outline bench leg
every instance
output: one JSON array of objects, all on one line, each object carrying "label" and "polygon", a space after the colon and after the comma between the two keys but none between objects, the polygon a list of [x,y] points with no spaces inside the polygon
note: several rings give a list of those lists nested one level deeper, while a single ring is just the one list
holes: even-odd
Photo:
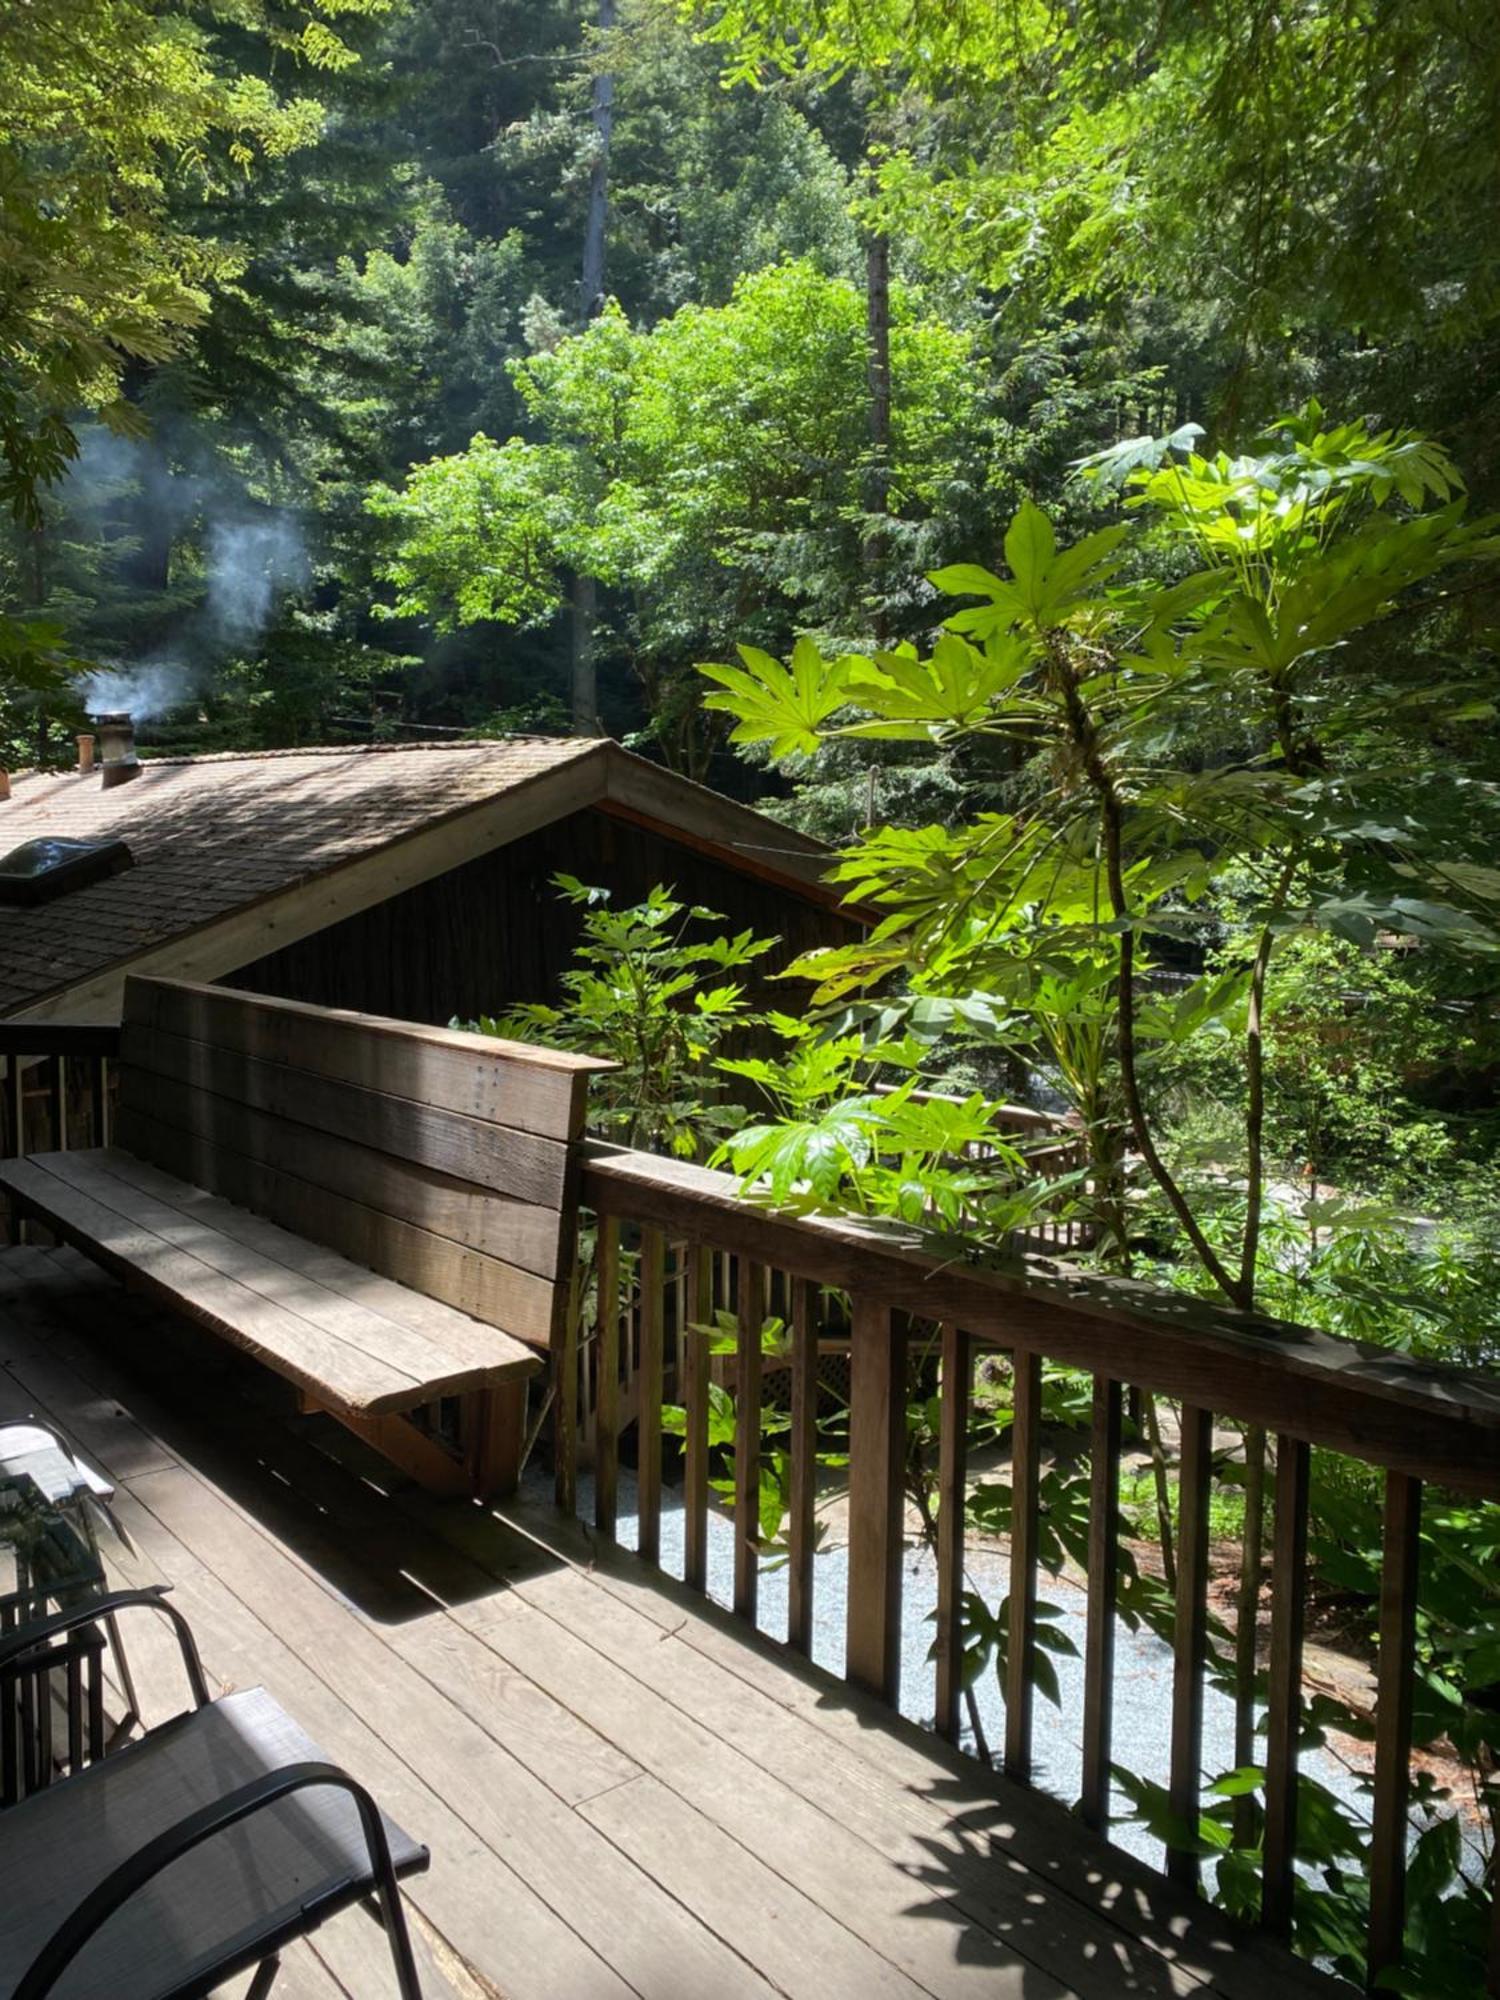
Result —
[{"label": "bench leg", "polygon": [[514,1493],[519,1482],[526,1427],[528,1383],[525,1379],[472,1393],[463,1398],[460,1421],[471,1491],[479,1499],[501,1498]]},{"label": "bench leg", "polygon": [[471,1489],[468,1466],[443,1444],[423,1433],[401,1415],[356,1416],[345,1412],[334,1412],[338,1420],[429,1494],[440,1499],[467,1496]]}]

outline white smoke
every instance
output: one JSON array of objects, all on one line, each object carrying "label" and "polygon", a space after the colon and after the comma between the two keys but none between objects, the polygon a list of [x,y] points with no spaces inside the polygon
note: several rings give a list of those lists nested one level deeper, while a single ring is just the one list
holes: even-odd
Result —
[{"label": "white smoke", "polygon": [[307,580],[307,562],[302,536],[289,516],[282,514],[254,518],[216,519],[210,523],[206,541],[208,587],[203,616],[207,636],[212,634],[222,651],[241,650],[255,642],[267,626],[278,599],[289,589]]},{"label": "white smoke", "polygon": [[83,705],[91,715],[125,712],[138,722],[154,719],[182,704],[192,694],[191,675],[181,662],[162,661],[141,666],[110,664],[87,676],[79,686]]},{"label": "white smoke", "polygon": [[255,649],[285,594],[305,585],[310,574],[304,539],[293,513],[259,509],[185,430],[169,458],[165,435],[144,441],[116,439],[103,432],[89,433],[70,482],[69,503],[99,532],[107,532],[108,510],[133,489],[173,537],[198,528],[204,562],[204,593],[201,605],[184,615],[176,631],[137,660],[111,659],[81,682],[83,704],[92,713],[127,711],[139,722],[155,718],[195,697],[219,661]]}]

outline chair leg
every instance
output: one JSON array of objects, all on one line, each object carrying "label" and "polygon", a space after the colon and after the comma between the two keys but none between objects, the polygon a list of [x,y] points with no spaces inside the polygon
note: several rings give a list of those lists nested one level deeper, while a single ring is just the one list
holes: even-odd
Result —
[{"label": "chair leg", "polygon": [[[126,1709],[111,1739],[111,1744],[125,1734],[132,1725],[141,1719],[141,1711],[133,1674],[120,1634],[118,1619],[112,1615],[104,1619],[126,1703]],[[102,1564],[95,1523],[86,1498],[77,1510],[91,1553]]]},{"label": "chair leg", "polygon": [[380,1913],[395,1969],[400,2000],[422,2000],[421,1989],[399,1887],[393,1881],[379,1891]]},{"label": "chair leg", "polygon": [[472,1495],[482,1501],[507,1497],[515,1492],[519,1483],[526,1431],[529,1383],[524,1379],[465,1394],[461,1404],[461,1430]]},{"label": "chair leg", "polygon": [[266,2000],[272,1990],[280,1968],[280,1956],[273,1956],[261,1962],[245,1995],[245,2000]]}]

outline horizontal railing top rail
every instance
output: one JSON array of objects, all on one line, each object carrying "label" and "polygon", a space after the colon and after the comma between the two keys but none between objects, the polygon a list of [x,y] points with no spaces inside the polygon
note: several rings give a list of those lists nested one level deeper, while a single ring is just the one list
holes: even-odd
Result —
[{"label": "horizontal railing top rail", "polygon": [[77,1057],[118,1056],[122,1029],[117,1024],[85,1024],[39,1021],[0,1020],[0,1056],[52,1056]]},{"label": "horizontal railing top rail", "polygon": [[1085,1368],[1392,1469],[1491,1497],[1500,1497],[1500,1380],[1477,1371],[1424,1363],[1406,1355],[1126,1279],[1088,1274],[1035,1256],[978,1263],[971,1241],[940,1241],[903,1225],[849,1217],[796,1215],[748,1200],[732,1175],[594,1141],[586,1148],[581,1195],[596,1212],[655,1226],[686,1242],[707,1242],[822,1285],[847,1290],[925,1319],[957,1325],[980,1342]]}]

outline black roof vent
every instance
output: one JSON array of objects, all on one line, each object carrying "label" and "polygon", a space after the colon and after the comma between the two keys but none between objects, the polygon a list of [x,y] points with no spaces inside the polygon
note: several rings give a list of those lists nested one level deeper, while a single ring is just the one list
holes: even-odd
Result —
[{"label": "black roof vent", "polygon": [[0,903],[27,906],[36,905],[132,867],[134,858],[125,842],[117,839],[97,841],[44,836],[27,842],[0,857]]}]

